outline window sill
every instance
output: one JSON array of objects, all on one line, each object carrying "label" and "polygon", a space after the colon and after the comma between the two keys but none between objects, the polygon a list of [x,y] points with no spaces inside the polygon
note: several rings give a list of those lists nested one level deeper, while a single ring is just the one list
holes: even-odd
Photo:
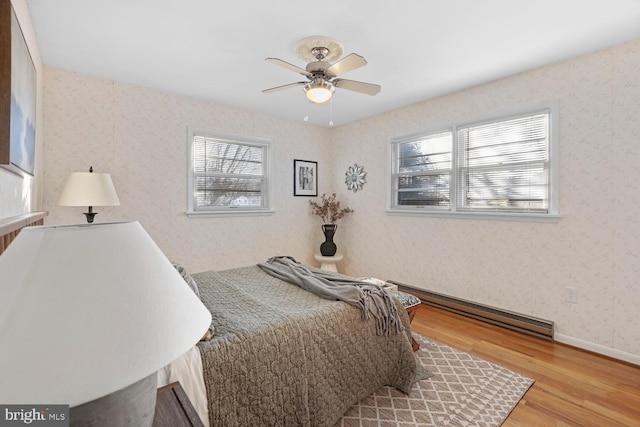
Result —
[{"label": "window sill", "polygon": [[226,210],[212,211],[187,211],[186,214],[189,218],[196,218],[219,217],[247,216],[263,216],[272,215],[276,212],[272,209],[250,210],[246,210],[230,208]]},{"label": "window sill", "polygon": [[402,216],[444,218],[472,220],[507,221],[520,222],[553,223],[558,223],[561,217],[559,214],[511,213],[485,212],[465,212],[437,211],[427,211],[416,208],[414,209],[386,209],[387,215]]}]

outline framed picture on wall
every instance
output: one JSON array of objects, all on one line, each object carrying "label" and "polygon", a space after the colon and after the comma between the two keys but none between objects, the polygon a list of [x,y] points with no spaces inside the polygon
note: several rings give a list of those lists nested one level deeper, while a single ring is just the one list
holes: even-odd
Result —
[{"label": "framed picture on wall", "polygon": [[22,175],[33,175],[35,168],[36,91],[36,70],[25,39],[10,1],[0,1],[0,137],[0,166]]},{"label": "framed picture on wall", "polygon": [[302,160],[294,159],[294,196],[317,196],[318,193],[317,188],[318,184],[317,175],[317,162],[313,161]]}]

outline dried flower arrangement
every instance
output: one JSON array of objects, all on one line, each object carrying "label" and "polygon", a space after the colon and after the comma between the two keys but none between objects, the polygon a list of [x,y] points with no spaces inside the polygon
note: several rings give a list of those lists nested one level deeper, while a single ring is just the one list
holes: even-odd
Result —
[{"label": "dried flower arrangement", "polygon": [[321,197],[321,204],[311,199],[309,203],[312,207],[312,213],[320,217],[325,224],[335,224],[336,221],[342,218],[347,214],[353,212],[353,210],[347,207],[345,208],[341,208],[340,202],[336,200],[336,194],[332,193],[328,198],[324,192]]}]

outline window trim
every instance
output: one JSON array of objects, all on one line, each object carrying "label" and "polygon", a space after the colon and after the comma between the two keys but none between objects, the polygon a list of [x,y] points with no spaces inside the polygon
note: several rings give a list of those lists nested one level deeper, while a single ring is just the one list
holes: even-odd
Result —
[{"label": "window trim", "polygon": [[[209,129],[197,127],[188,127],[187,132],[188,155],[187,160],[187,209],[186,213],[189,218],[241,216],[271,215],[274,213],[273,204],[273,197],[274,193],[273,182],[273,167],[272,163],[273,151],[272,141],[266,138],[225,133]],[[265,195],[266,200],[265,207],[256,208],[252,208],[233,206],[228,206],[206,210],[195,210],[194,185],[194,146],[193,141],[195,135],[203,136],[218,139],[226,140],[240,144],[247,144],[264,147],[264,165]]]},{"label": "window trim", "polygon": [[[386,211],[388,215],[462,219],[473,220],[490,220],[528,222],[557,223],[561,217],[558,204],[559,172],[558,166],[559,160],[558,138],[559,134],[558,117],[558,101],[549,101],[544,103],[480,118],[462,121],[434,127],[417,132],[397,135],[391,138],[388,145]],[[549,189],[549,206],[548,213],[457,210],[456,200],[458,188],[457,178],[458,172],[458,149],[457,132],[459,128],[507,120],[528,115],[534,115],[541,112],[549,112],[549,164],[548,168],[550,184]],[[394,199],[396,195],[394,177],[394,165],[395,161],[394,144],[426,135],[448,131],[452,132],[452,166],[450,178],[450,207],[400,206],[394,205]]]}]

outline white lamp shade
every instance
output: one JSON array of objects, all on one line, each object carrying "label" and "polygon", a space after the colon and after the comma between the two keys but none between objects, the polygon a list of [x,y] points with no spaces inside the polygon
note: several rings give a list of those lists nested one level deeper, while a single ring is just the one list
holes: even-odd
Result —
[{"label": "white lamp shade", "polygon": [[138,222],[127,223],[25,228],[0,257],[0,399],[3,404],[68,404],[72,407],[104,396],[121,389],[151,374],[180,356],[197,343],[210,325],[212,316]]},{"label": "white lamp shade", "polygon": [[78,172],[73,172],[69,177],[60,196],[57,204],[60,206],[119,206],[120,204],[115,188],[111,179],[110,174],[104,173]]}]

